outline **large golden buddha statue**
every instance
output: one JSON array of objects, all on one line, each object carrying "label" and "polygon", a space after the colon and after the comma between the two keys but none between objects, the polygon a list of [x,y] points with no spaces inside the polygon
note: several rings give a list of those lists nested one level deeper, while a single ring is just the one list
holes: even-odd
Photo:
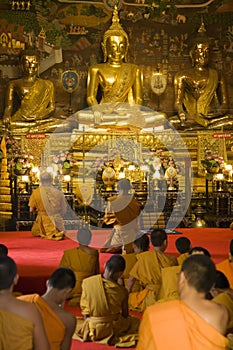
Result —
[{"label": "large golden buddha statue", "polygon": [[[137,65],[125,62],[125,60],[129,45],[128,37],[119,22],[117,7],[115,7],[113,12],[112,23],[110,27],[104,34],[102,45],[104,56],[104,63],[96,64],[90,67],[88,74],[87,89],[87,100],[89,108],[74,114],[80,124],[86,124],[97,129],[100,128],[123,130],[128,129],[140,129],[157,127],[165,124],[166,116],[164,113],[152,111],[142,107],[142,84],[143,78],[141,70]],[[99,86],[102,91],[102,96],[100,101],[96,100]]]},{"label": "large golden buddha statue", "polygon": [[6,90],[5,103],[5,108],[3,118],[3,123],[10,128],[12,132],[16,133],[41,132],[49,132],[54,130],[62,124],[62,120],[56,118],[52,115],[55,110],[54,91],[54,87],[51,81],[42,79],[37,76],[39,67],[39,61],[36,52],[32,49],[26,49],[21,56],[20,63],[23,75],[22,78],[10,81]]},{"label": "large golden buddha statue", "polygon": [[[109,29],[105,33],[103,39],[102,46],[104,57],[104,63],[96,64],[90,67],[88,74],[87,89],[87,102],[90,107],[99,103],[120,102],[124,102],[133,103],[141,105],[142,103],[142,73],[140,69],[137,65],[125,62],[126,57],[129,45],[128,36],[120,24],[117,9],[115,6],[112,19],[112,24]],[[101,87],[102,95],[101,100],[97,102],[97,94],[99,85]]]},{"label": "large golden buddha statue", "polygon": [[171,118],[170,121],[175,125],[188,128],[203,127],[208,129],[217,128],[226,125],[231,125],[233,121],[230,117],[226,115],[228,106],[226,85],[223,76],[215,69],[209,67],[210,39],[207,37],[205,28],[203,23],[202,23],[194,40],[193,41],[193,45],[190,51],[190,55],[192,62],[192,68],[179,72],[175,76],[174,82],[175,94],[175,108],[178,113],[178,118]]}]

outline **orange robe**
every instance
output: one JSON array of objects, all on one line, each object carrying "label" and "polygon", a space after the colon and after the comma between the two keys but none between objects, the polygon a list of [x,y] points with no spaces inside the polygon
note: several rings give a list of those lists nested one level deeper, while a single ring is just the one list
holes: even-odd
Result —
[{"label": "orange robe", "polygon": [[[137,257],[136,259],[137,254],[135,253],[131,253],[127,254],[123,253],[122,255],[125,261],[126,265],[125,269],[122,275],[122,277],[124,280],[124,284],[127,289],[128,284],[128,280],[129,278],[130,272],[137,261]],[[132,292],[136,292],[141,290],[142,289],[140,284],[138,280],[136,280],[133,286]]]},{"label": "orange robe", "polygon": [[131,195],[120,195],[116,196],[108,197],[108,203],[105,214],[104,219],[105,224],[113,224],[114,227],[112,233],[107,240],[104,245],[104,247],[108,247],[119,246],[124,245],[126,252],[132,252],[131,246],[133,241],[137,238],[137,236],[140,231],[139,221],[139,217],[141,209],[139,202]]},{"label": "orange robe", "polygon": [[185,253],[181,254],[181,255],[177,257],[178,264],[181,265],[182,265],[183,261],[189,256],[189,253]]},{"label": "orange robe", "polygon": [[178,265],[176,258],[172,257],[167,254],[160,252],[153,251],[144,252],[137,255],[137,262],[132,269],[130,273],[131,276],[140,281],[144,288],[142,291],[135,293],[130,293],[129,298],[129,307],[134,310],[143,311],[147,306],[152,305],[159,299],[159,294],[161,286],[161,269],[170,266]]},{"label": "orange robe", "polygon": [[181,268],[180,264],[179,266],[174,266],[166,267],[161,269],[161,287],[159,295],[159,300],[163,301],[168,300],[174,299],[178,299],[178,278]]},{"label": "orange robe", "polygon": [[37,209],[38,213],[35,221],[32,228],[32,236],[39,236],[47,239],[58,240],[62,239],[65,231],[62,215],[66,213],[66,208],[67,204],[63,193],[55,188],[51,186],[41,186],[33,191],[29,201],[29,206]]},{"label": "orange robe", "polygon": [[34,326],[32,321],[25,318],[19,315],[0,309],[0,350],[34,350],[33,343],[33,336]]},{"label": "orange robe", "polygon": [[225,350],[228,343],[228,340],[214,328],[192,310],[183,302],[179,300],[176,300],[154,305],[147,308],[143,316],[139,331],[139,341],[136,349],[139,350],[217,350]]},{"label": "orange robe", "polygon": [[120,345],[120,347],[130,347],[135,346],[138,337],[139,319],[132,316],[125,318],[121,315],[122,302],[127,296],[127,290],[123,287],[114,282],[104,279],[101,275],[97,275],[88,278],[83,281],[83,291],[80,303],[82,314],[90,316],[85,319],[78,318],[75,334],[72,338],[84,341],[91,341],[111,345]]},{"label": "orange robe", "polygon": [[78,305],[80,301],[82,290],[82,281],[86,278],[99,273],[99,255],[97,250],[95,254],[89,254],[82,250],[78,248],[72,248],[64,251],[64,253],[60,263],[59,267],[67,267],[73,270],[75,274],[76,279],[76,283],[74,288],[72,291],[72,297],[68,304],[72,306]]},{"label": "orange robe", "polygon": [[227,259],[217,264],[216,265],[216,269],[224,273],[228,280],[231,288],[233,288],[233,262],[231,262]]},{"label": "orange robe", "polygon": [[65,334],[65,326],[58,316],[56,314],[46,302],[37,294],[33,294],[29,295],[24,295],[17,298],[31,303],[34,303],[38,309],[41,315],[44,325],[48,340],[50,346],[50,350],[60,350],[61,344],[64,338]]}]

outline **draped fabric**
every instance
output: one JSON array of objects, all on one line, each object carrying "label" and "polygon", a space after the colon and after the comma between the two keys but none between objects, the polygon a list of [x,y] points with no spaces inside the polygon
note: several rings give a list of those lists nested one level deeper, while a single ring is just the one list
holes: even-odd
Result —
[{"label": "draped fabric", "polygon": [[122,63],[122,64],[117,73],[117,75],[115,83],[109,88],[107,85],[103,90],[103,97],[101,101],[101,104],[105,103],[114,102],[130,102],[129,95],[133,95],[132,91],[134,83],[135,83],[135,79],[137,67],[136,65],[127,63]]},{"label": "draped fabric", "polygon": [[33,294],[29,295],[24,295],[17,298],[31,303],[34,303],[38,309],[41,315],[49,343],[50,347],[50,350],[60,350],[60,347],[65,335],[65,326],[60,319],[47,303],[37,294]]},{"label": "draped fabric", "polygon": [[123,287],[114,282],[104,279],[101,275],[97,275],[85,279],[82,286],[83,290],[80,303],[83,315],[90,315],[85,319],[78,318],[75,334],[72,338],[84,341],[91,341],[110,345],[114,345],[122,347],[131,347],[135,345],[138,338],[137,333],[139,325],[139,320],[135,317],[129,316],[125,318],[121,316],[121,309],[123,300],[127,297],[127,290]]},{"label": "draped fabric", "polygon": [[33,224],[32,231],[32,236],[40,236],[47,239],[51,239],[58,240],[62,239],[65,230],[62,216],[66,211],[66,201],[63,193],[55,188],[51,186],[41,186],[33,191],[29,201],[29,206],[36,208],[38,212],[35,223]]},{"label": "draped fabric", "polygon": [[139,331],[139,340],[136,350],[154,350],[158,349],[169,350],[225,350],[228,343],[228,340],[214,328],[192,310],[183,302],[179,300],[177,300],[151,306],[147,308],[143,316]]},{"label": "draped fabric", "polygon": [[60,263],[60,267],[67,267],[73,270],[75,274],[76,278],[76,283],[74,288],[72,291],[72,297],[70,301],[69,300],[69,305],[75,305],[79,304],[81,296],[82,290],[82,281],[86,278],[99,273],[98,269],[99,263],[99,255],[97,249],[95,254],[90,254],[78,248],[70,248],[72,249],[65,250],[62,258]]},{"label": "draped fabric", "polygon": [[144,288],[141,292],[134,293],[130,293],[129,300],[129,305],[131,309],[135,310],[143,311],[146,307],[155,303],[159,298],[159,294],[161,286],[161,269],[166,267],[171,266],[177,265],[177,261],[175,258],[161,252],[157,252],[153,250],[152,251],[144,252],[137,255],[137,262],[134,266],[130,273],[131,276],[140,281]]},{"label": "draped fabric", "polygon": [[22,100],[20,108],[16,112],[12,117],[11,122],[17,121],[34,121],[34,120],[47,118],[49,113],[54,110],[54,90],[53,83],[47,80],[40,79],[36,79],[34,85],[30,89],[30,93],[26,94]]},{"label": "draped fabric", "polygon": [[34,326],[31,320],[26,319],[19,315],[0,309],[0,349],[5,350],[33,350],[33,334]]}]

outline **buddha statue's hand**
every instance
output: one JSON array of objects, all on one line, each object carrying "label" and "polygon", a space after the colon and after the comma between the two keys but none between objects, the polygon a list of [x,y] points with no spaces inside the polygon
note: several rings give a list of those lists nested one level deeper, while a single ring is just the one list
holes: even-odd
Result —
[{"label": "buddha statue's hand", "polygon": [[7,128],[10,123],[10,117],[6,115],[4,115],[3,118],[3,126],[4,124]]}]

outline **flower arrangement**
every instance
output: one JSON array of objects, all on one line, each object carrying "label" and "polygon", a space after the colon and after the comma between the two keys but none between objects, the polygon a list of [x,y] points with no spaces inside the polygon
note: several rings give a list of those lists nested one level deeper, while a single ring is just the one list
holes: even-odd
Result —
[{"label": "flower arrangement", "polygon": [[205,169],[213,169],[217,171],[219,168],[224,169],[225,167],[225,163],[223,157],[218,155],[217,152],[208,148],[206,148],[204,152],[204,158],[202,161],[201,159],[201,163]]},{"label": "flower arrangement", "polygon": [[[1,137],[2,138],[4,134],[5,136],[6,146],[7,156],[7,160],[8,166],[15,170],[19,172],[23,171],[27,172],[29,170],[34,166],[33,161],[34,158],[33,155],[29,154],[28,150],[22,150],[18,142],[8,130],[2,130]],[[2,159],[3,155],[3,153],[1,149],[0,151],[0,160]]]},{"label": "flower arrangement", "polygon": [[173,157],[168,153],[161,149],[156,150],[152,149],[151,152],[147,153],[143,158],[144,163],[149,166],[150,171],[155,171],[160,169],[164,175],[166,171],[169,167],[173,167],[177,169],[178,174],[181,170],[178,164],[176,164]]},{"label": "flower arrangement", "polygon": [[120,155],[116,152],[112,152],[109,156],[109,160],[107,156],[102,157],[104,158],[96,157],[94,161],[90,167],[87,171],[86,175],[88,176],[93,175],[95,178],[97,174],[101,174],[107,167],[111,167],[118,173],[121,171],[127,166],[129,162],[125,159],[123,155]]},{"label": "flower arrangement", "polygon": [[57,173],[58,173],[62,174],[65,170],[69,171],[77,162],[73,159],[73,155],[72,152],[68,151],[60,151],[57,155],[53,155],[52,158],[53,171]]}]

